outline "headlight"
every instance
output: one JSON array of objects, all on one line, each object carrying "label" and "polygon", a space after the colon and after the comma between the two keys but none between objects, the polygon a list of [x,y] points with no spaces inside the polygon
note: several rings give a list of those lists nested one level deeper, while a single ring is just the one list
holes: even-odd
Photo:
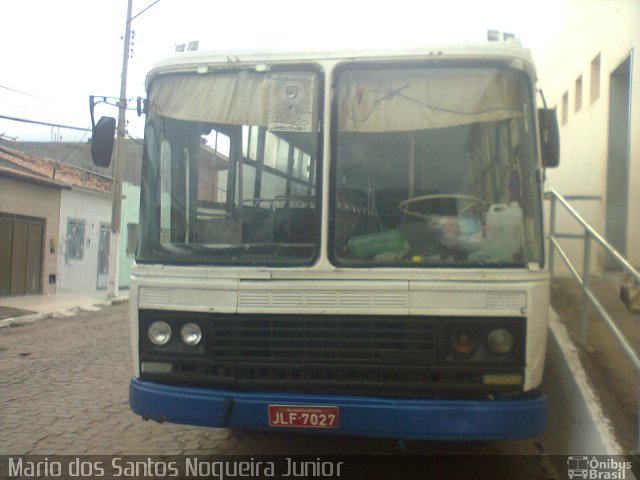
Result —
[{"label": "headlight", "polygon": [[192,323],[186,323],[181,329],[181,336],[182,340],[186,345],[191,346],[195,346],[199,344],[202,338],[202,333],[201,329],[198,324]]},{"label": "headlight", "polygon": [[166,322],[162,321],[156,321],[151,324],[148,330],[148,337],[153,344],[160,346],[164,346],[170,341],[172,332],[171,331],[171,327]]},{"label": "headlight", "polygon": [[513,347],[514,343],[513,337],[511,333],[504,329],[496,329],[491,331],[490,331],[487,338],[487,342],[490,349],[493,352],[501,355],[510,352]]}]

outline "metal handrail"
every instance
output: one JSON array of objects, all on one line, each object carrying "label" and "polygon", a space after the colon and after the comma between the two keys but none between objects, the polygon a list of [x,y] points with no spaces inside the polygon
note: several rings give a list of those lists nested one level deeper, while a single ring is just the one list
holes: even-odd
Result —
[{"label": "metal handrail", "polygon": [[[552,189],[544,193],[546,198],[550,200],[549,251],[549,270],[553,278],[554,254],[556,250],[581,287],[580,318],[580,342],[583,346],[587,343],[588,327],[588,309],[590,304],[594,306],[601,318],[614,336],[633,365],[637,373],[640,373],[640,359],[637,353],[601,303],[589,288],[589,280],[591,260],[591,241],[595,240],[612,257],[638,282],[640,282],[640,273],[604,238],[568,203],[566,199],[556,191]],[[556,207],[557,201],[568,211],[584,230],[584,234],[580,236],[571,234],[556,234]],[[582,274],[580,274],[558,242],[558,238],[584,238],[583,264]],[[640,445],[640,431],[637,444]]]},{"label": "metal handrail", "polygon": [[619,252],[604,238],[592,227],[584,219],[567,201],[567,200],[554,189],[549,189],[545,194],[545,198],[551,198],[553,207],[553,201],[556,200],[560,202],[565,208],[591,236],[596,241],[630,274],[631,274],[635,281],[640,282],[640,272],[635,269],[625,258],[620,252]]}]

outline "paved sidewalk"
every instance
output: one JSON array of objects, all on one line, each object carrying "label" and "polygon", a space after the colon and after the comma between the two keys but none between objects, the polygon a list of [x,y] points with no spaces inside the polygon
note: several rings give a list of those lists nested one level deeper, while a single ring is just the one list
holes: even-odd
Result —
[{"label": "paved sidewalk", "polygon": [[80,311],[91,311],[100,307],[127,300],[130,292],[126,289],[121,289],[117,298],[108,298],[106,290],[84,294],[64,293],[49,295],[30,295],[10,297],[0,297],[0,328],[17,323],[27,323],[45,318],[70,316]]}]

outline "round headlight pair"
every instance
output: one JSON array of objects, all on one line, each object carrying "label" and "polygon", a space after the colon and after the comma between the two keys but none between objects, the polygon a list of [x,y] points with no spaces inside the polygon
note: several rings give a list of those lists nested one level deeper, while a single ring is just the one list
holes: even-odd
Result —
[{"label": "round headlight pair", "polygon": [[[156,345],[161,346],[168,344],[172,336],[172,331],[170,325],[163,321],[154,321],[148,329],[148,337],[151,342]],[[202,332],[200,327],[194,323],[187,323],[182,326],[180,333],[181,338],[184,343],[189,346],[195,346],[199,344],[202,338]]]},{"label": "round headlight pair", "polygon": [[[451,346],[455,354],[466,357],[471,356],[478,346],[478,339],[476,331],[472,329],[461,328],[453,331],[451,337]],[[490,331],[487,336],[487,345],[493,354],[504,355],[510,352],[514,345],[514,340],[512,335],[507,329],[499,328]]]}]

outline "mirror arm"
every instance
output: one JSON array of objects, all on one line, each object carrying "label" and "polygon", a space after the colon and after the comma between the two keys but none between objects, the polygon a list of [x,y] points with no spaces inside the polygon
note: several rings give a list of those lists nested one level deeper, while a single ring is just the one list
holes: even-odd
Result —
[{"label": "mirror arm", "polygon": [[546,99],[544,95],[544,93],[542,89],[538,89],[538,93],[540,94],[543,104],[544,109],[546,110],[548,109]]},{"label": "mirror arm", "polygon": [[89,96],[90,109],[90,113],[91,121],[92,131],[95,130],[95,125],[94,112],[95,102],[94,98],[96,98],[92,95]]},{"label": "mirror arm", "polygon": [[[104,103],[108,105],[117,107],[119,105],[115,102],[119,101],[119,99],[112,97],[102,96],[97,98],[101,98],[101,100],[96,100],[96,97],[97,96],[91,95],[89,96],[90,110],[91,122],[92,126],[92,130],[95,130],[95,113],[94,115],[95,106],[99,104]],[[113,100],[114,102],[112,103],[108,100]]]}]

